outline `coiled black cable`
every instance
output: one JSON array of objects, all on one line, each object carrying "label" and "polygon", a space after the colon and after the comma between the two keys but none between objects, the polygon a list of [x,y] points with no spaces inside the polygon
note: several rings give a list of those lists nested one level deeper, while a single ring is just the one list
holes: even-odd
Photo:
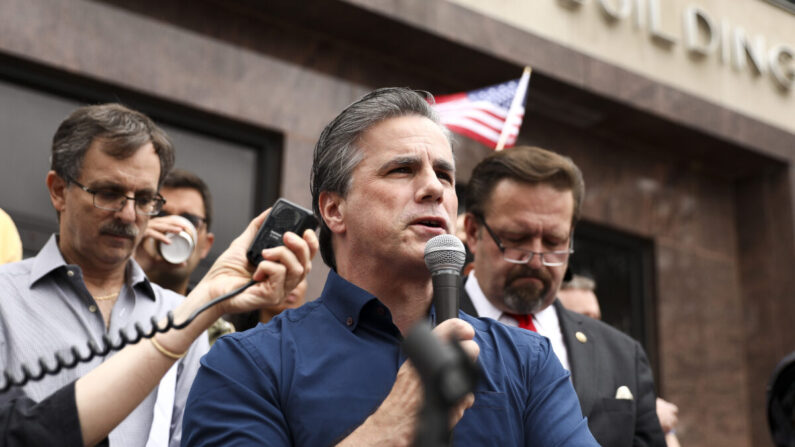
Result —
[{"label": "coiled black cable", "polygon": [[195,311],[183,323],[175,324],[172,310],[168,311],[165,324],[162,328],[158,324],[158,317],[152,316],[150,320],[151,324],[151,330],[146,332],[137,321],[134,325],[135,336],[129,337],[123,329],[119,331],[119,342],[114,344],[106,334],[102,336],[102,347],[98,346],[93,340],[87,341],[88,354],[84,356],[80,352],[77,346],[73,346],[69,349],[71,353],[71,360],[65,360],[58,351],[54,354],[55,365],[51,367],[42,356],[38,360],[39,370],[34,374],[26,364],[20,366],[22,377],[18,379],[12,376],[11,372],[7,369],[3,372],[4,382],[0,389],[0,394],[15,386],[23,386],[30,381],[39,381],[47,375],[55,375],[66,369],[70,369],[81,363],[88,362],[98,356],[104,356],[113,351],[119,350],[129,344],[134,344],[145,338],[151,338],[159,332],[163,333],[173,329],[182,329],[189,325],[198,315],[220,302],[237,295],[256,283],[253,279],[244,285],[211,301]]}]

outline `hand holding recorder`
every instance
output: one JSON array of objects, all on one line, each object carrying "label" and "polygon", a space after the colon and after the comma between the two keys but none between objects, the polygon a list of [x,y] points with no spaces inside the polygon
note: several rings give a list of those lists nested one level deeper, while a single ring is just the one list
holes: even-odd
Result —
[{"label": "hand holding recorder", "polygon": [[[318,241],[314,231],[317,223],[311,212],[284,199],[279,199],[275,204],[252,221],[245,230],[220,256],[189,296],[197,295],[208,301],[225,294],[253,280],[258,282],[233,298],[223,301],[212,308],[207,317],[216,318],[226,313],[238,313],[278,304],[304,279],[311,269],[311,261],[318,250]],[[175,311],[175,321],[182,321]]]},{"label": "hand holding recorder", "polygon": [[[182,322],[197,309],[214,299],[244,285],[253,279],[258,282],[236,296],[223,301],[200,314],[185,328],[156,335],[157,344],[139,343],[125,348],[78,381],[75,388],[75,395],[84,440],[87,445],[98,442],[108,433],[151,392],[174,361],[154,346],[160,346],[168,352],[177,354],[184,353],[193,341],[221,315],[258,309],[264,305],[280,303],[311,269],[311,260],[318,250],[318,241],[314,231],[302,231],[303,238],[289,231],[292,227],[282,227],[283,244],[260,250],[263,260],[255,267],[249,262],[246,253],[252,249],[257,250],[259,246],[254,243],[258,231],[271,227],[266,221],[274,210],[279,210],[276,205],[251,221],[243,233],[235,239],[216,261],[198,285],[174,311],[175,322]],[[115,393],[114,400],[102,399],[109,393]],[[122,396],[118,394],[119,389],[127,390]]]},{"label": "hand holding recorder", "polygon": [[[52,427],[55,420],[64,421],[64,416],[59,410],[73,405],[67,402],[73,398],[78,415],[79,429],[84,445],[94,445],[107,436],[157,385],[162,377],[190,346],[220,315],[257,309],[265,305],[279,303],[311,270],[311,261],[318,249],[318,241],[313,231],[302,231],[300,227],[282,224],[275,227],[282,236],[281,243],[269,243],[267,247],[254,242],[259,230],[274,229],[274,224],[265,222],[272,212],[270,208],[251,221],[245,230],[216,261],[200,283],[174,311],[174,320],[179,323],[184,321],[193,313],[214,299],[244,285],[253,279],[258,282],[232,298],[225,300],[201,313],[183,329],[157,334],[152,342],[137,343],[127,346],[74,383],[74,393],[56,393],[40,405],[32,406],[33,402],[23,396],[0,404],[0,413],[4,427],[17,427],[12,432],[0,431],[0,444],[12,446],[44,441],[36,436],[42,432],[37,427]],[[256,266],[250,264],[246,252],[252,250],[259,253],[263,260]],[[293,229],[301,231],[303,238],[289,231]],[[72,445],[61,438],[59,444]],[[57,432],[53,432],[53,438],[57,438]]]}]

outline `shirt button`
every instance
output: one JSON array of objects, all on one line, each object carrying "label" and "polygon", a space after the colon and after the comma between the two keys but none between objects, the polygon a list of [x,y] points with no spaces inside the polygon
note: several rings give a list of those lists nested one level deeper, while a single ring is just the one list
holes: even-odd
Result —
[{"label": "shirt button", "polygon": [[97,306],[93,304],[91,304],[88,308],[88,309],[91,313],[95,313],[97,310]]},{"label": "shirt button", "polygon": [[346,325],[351,326],[353,323],[353,319],[352,317],[348,317],[346,321]]},{"label": "shirt button", "polygon": [[71,270],[67,270],[67,276],[72,277],[74,276],[74,272]]}]

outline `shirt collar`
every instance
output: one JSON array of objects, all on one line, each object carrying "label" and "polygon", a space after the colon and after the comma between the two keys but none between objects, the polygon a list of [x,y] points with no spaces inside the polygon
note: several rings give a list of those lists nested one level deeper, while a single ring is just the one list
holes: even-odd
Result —
[{"label": "shirt collar", "polygon": [[[36,256],[32,267],[29,286],[30,287],[51,273],[59,269],[65,269],[69,266],[66,262],[58,246],[57,236],[54,233]],[[125,273],[126,283],[129,287],[135,287],[140,284],[146,296],[153,300],[155,299],[155,294],[151,284],[140,265],[131,257],[127,264]],[[74,265],[74,266],[82,275],[80,266]]]},{"label": "shirt collar", "polygon": [[363,308],[369,303],[377,299],[376,297],[341,277],[337,272],[332,269],[329,272],[321,297],[325,305],[340,322],[350,330],[355,329],[359,322],[360,315]]},{"label": "shirt collar", "polygon": [[146,293],[144,294],[154,300],[155,298],[155,293],[151,283],[146,276],[145,272],[143,270],[132,256],[127,262],[125,276],[128,286],[133,287],[140,285],[140,288]]},{"label": "shirt collar", "polygon": [[469,277],[465,285],[465,289],[471,300],[477,312],[479,317],[484,317],[499,320],[502,313],[502,311],[493,305],[487,298],[480,287],[476,276],[476,272],[473,270],[469,275]]},{"label": "shirt collar", "polygon": [[52,272],[67,265],[58,247],[56,235],[54,233],[35,257],[31,271],[29,287],[31,287],[37,282]]},{"label": "shirt collar", "polygon": [[541,311],[534,314],[534,319],[538,332],[546,336],[554,331],[560,332],[560,326],[556,310],[554,304],[551,304]]}]

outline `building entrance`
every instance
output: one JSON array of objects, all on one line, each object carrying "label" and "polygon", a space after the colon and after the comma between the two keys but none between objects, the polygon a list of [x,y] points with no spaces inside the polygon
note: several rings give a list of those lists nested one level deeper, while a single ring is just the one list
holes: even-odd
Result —
[{"label": "building entrance", "polygon": [[599,299],[603,321],[630,335],[641,343],[645,349],[657,378],[656,310],[654,294],[655,286],[653,242],[648,239],[586,221],[580,221],[576,227],[574,239],[574,253],[570,260],[570,269],[574,273],[592,277],[596,282],[596,293]]}]

